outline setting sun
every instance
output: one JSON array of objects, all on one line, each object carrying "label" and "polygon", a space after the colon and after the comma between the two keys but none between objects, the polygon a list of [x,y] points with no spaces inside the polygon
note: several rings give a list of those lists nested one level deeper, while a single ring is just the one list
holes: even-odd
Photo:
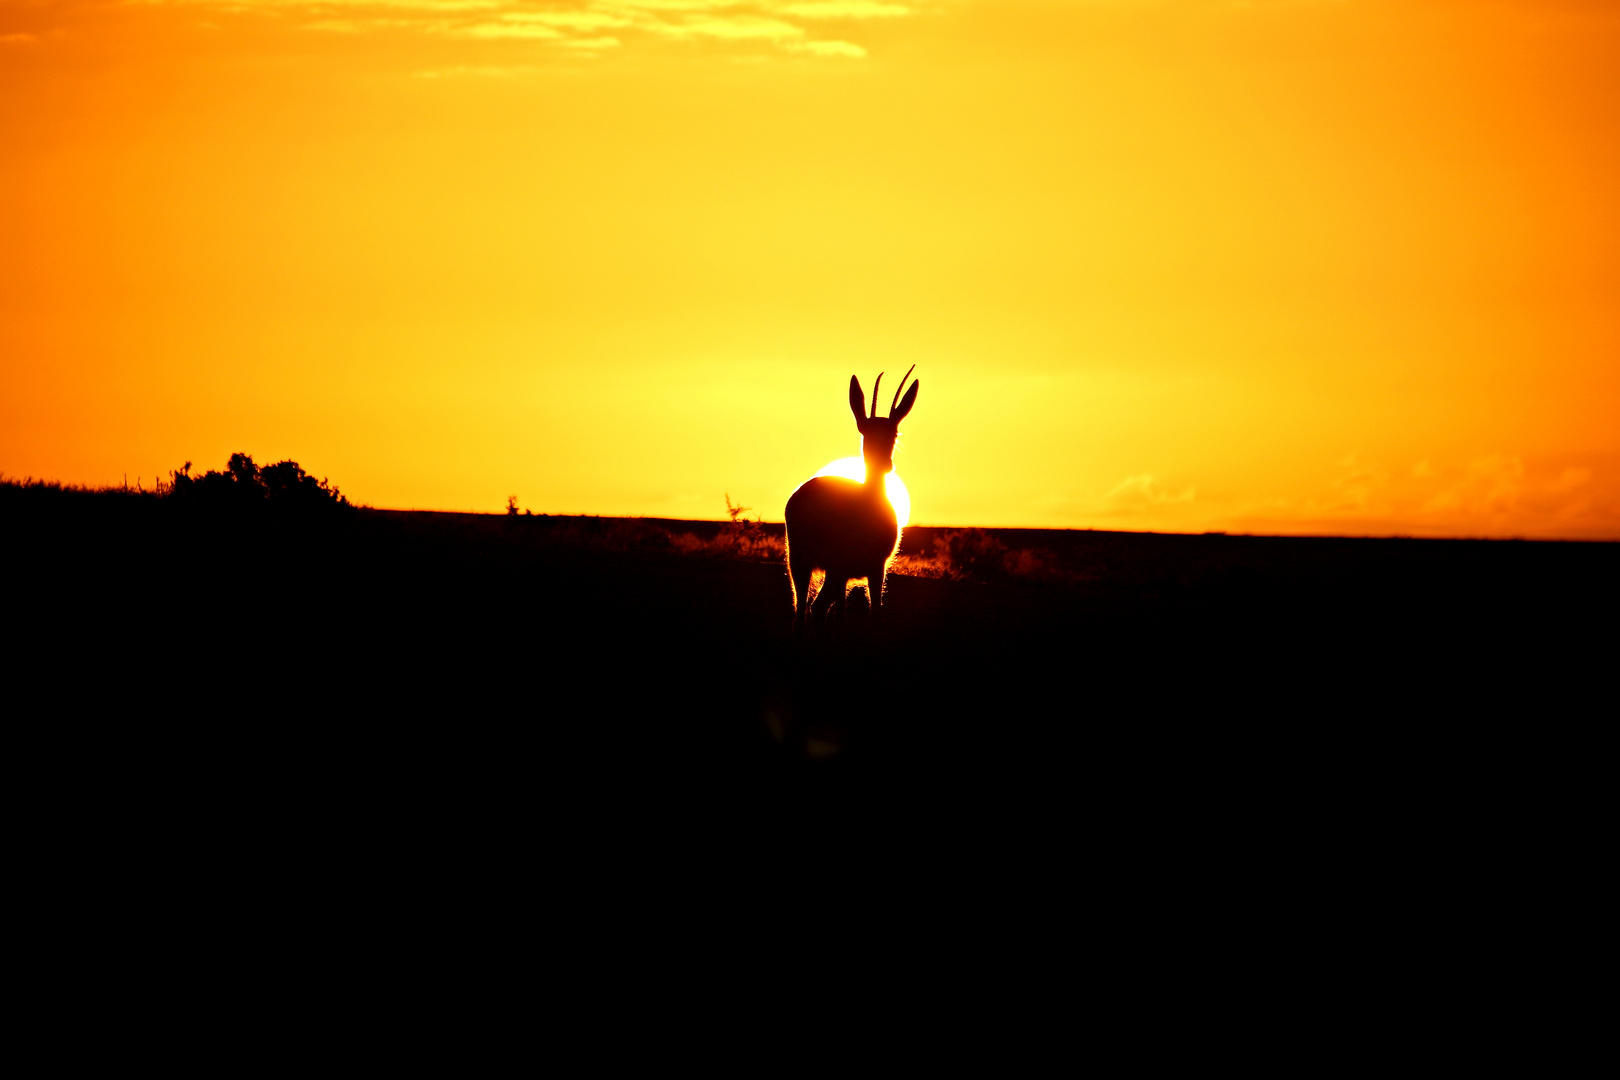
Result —
[{"label": "setting sun", "polygon": [[[899,527],[904,528],[909,522],[911,502],[907,488],[896,472],[890,472],[886,478],[885,492],[895,511]],[[815,476],[835,476],[865,482],[865,467],[863,457],[853,456],[833,461],[817,472]]]}]

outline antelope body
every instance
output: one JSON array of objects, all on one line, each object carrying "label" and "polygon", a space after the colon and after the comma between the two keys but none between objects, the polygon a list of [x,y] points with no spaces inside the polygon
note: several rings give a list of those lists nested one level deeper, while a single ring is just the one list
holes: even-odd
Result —
[{"label": "antelope body", "polygon": [[890,416],[882,419],[875,414],[881,373],[874,385],[871,412],[867,414],[863,392],[857,377],[851,376],[848,400],[862,438],[865,482],[830,476],[815,477],[802,484],[788,500],[785,510],[789,572],[794,592],[795,622],[799,626],[811,616],[809,586],[813,570],[823,570],[826,577],[814,601],[815,614],[823,613],[833,605],[842,605],[850,579],[865,577],[873,615],[879,612],[887,566],[899,543],[899,527],[895,512],[885,493],[886,477],[893,469],[892,455],[900,421],[914,408],[920,382],[914,382],[902,399],[905,377],[892,402]]}]

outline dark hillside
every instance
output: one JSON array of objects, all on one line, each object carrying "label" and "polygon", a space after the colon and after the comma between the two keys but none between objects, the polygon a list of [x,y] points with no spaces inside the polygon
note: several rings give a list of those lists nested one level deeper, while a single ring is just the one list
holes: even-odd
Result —
[{"label": "dark hillside", "polygon": [[953,577],[892,577],[884,616],[792,637],[787,577],[779,562],[686,553],[667,539],[675,523],[373,511],[304,515],[267,508],[203,510],[163,498],[0,488],[0,524],[7,575],[11,715],[42,774],[59,771],[124,803],[173,802],[177,813],[247,801],[268,816],[351,810],[501,819],[551,799],[598,817],[751,791],[740,828],[796,792],[852,806],[876,799],[978,822],[1033,799],[1144,823],[1178,817],[1189,827],[1251,814],[1282,830],[1469,799],[1500,808],[1523,796],[1581,802],[1575,757],[1611,721],[1604,672],[1613,665],[1617,545],[999,532],[1003,553]]}]

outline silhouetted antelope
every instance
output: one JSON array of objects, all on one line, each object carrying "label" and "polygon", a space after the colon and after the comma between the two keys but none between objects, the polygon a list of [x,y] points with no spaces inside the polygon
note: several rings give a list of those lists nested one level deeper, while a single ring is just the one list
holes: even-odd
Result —
[{"label": "silhouetted antelope", "polygon": [[789,571],[794,592],[796,626],[810,616],[809,584],[813,570],[822,569],[826,576],[813,604],[818,614],[835,604],[842,604],[850,579],[865,577],[873,614],[880,610],[887,564],[898,547],[899,531],[896,513],[885,492],[886,476],[893,470],[892,454],[900,423],[914,407],[920,382],[914,382],[902,398],[900,393],[915,364],[897,388],[888,418],[875,415],[882,373],[874,384],[871,415],[866,413],[862,388],[854,375],[849,382],[849,403],[863,440],[865,483],[834,476],[817,476],[805,482],[790,496],[785,509]]}]

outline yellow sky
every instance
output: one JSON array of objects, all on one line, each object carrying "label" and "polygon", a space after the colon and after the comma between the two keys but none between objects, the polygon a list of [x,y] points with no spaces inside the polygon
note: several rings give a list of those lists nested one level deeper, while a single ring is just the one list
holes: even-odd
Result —
[{"label": "yellow sky", "polygon": [[777,520],[790,490],[830,460],[859,452],[844,387],[915,363],[923,386],[896,459],[920,524],[1431,535],[1620,536],[1620,5],[1588,0],[1067,0],[990,2],[609,0],[551,3],[482,0],[52,3],[0,0],[0,472],[93,483],[152,477],[189,459],[215,469],[234,451],[295,460],[373,506],[500,510],[511,493],[536,511],[719,517],[725,492]]}]

